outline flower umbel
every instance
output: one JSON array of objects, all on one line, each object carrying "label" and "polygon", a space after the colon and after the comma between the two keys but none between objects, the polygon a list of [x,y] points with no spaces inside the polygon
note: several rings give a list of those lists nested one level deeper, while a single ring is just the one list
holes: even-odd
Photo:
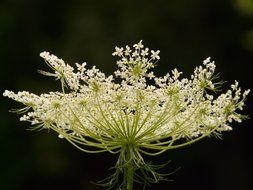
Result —
[{"label": "flower umbel", "polygon": [[[109,188],[115,186],[122,189],[132,190],[134,180],[141,183],[156,182],[163,179],[163,175],[156,173],[155,167],[146,163],[143,158],[142,154],[155,156],[163,152],[191,144],[207,136],[213,135],[217,136],[223,131],[229,131],[233,128],[229,125],[234,121],[239,122],[246,117],[237,112],[243,108],[249,90],[242,92],[237,81],[224,93],[219,95],[213,93],[220,86],[220,82],[214,82],[215,63],[208,58],[204,60],[202,65],[196,68],[190,79],[180,77],[182,73],[176,69],[163,77],[156,77],[151,70],[160,58],[159,51],[150,50],[142,45],[142,40],[131,48],[128,46],[124,47],[117,47],[112,55],[120,57],[117,62],[118,68],[113,75],[107,76],[94,66],[90,69],[86,69],[86,63],[76,65],[76,70],[61,59],[46,52],[40,53],[54,73],[39,71],[45,75],[52,76],[61,81],[62,87],[62,92],[51,92],[46,94],[36,95],[25,91],[16,93],[6,90],[4,95],[26,106],[18,112],[22,114],[19,120],[31,122],[33,128],[51,129],[57,132],[60,138],[65,139],[82,151],[90,153],[108,152],[119,155],[115,173],[107,180]],[[121,78],[118,83],[114,82],[114,78]]]}]

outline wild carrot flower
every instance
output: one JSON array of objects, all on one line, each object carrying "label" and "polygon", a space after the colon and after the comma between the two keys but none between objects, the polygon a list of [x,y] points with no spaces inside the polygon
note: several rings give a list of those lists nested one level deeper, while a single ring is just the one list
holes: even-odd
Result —
[{"label": "wild carrot flower", "polygon": [[[67,64],[61,59],[47,52],[41,52],[41,56],[54,72],[39,71],[43,74],[54,77],[61,82],[63,92],[51,92],[39,95],[24,91],[16,93],[6,90],[3,95],[25,105],[23,109],[17,111],[22,114],[19,120],[31,122],[32,127],[36,129],[51,129],[58,133],[60,138],[65,139],[82,151],[89,153],[109,152],[118,155],[118,160],[115,167],[116,171],[108,180],[109,187],[116,186],[121,189],[131,190],[133,186],[133,180],[144,183],[157,181],[163,179],[163,176],[156,173],[155,168],[145,162],[142,155],[158,155],[163,152],[191,144],[207,136],[218,135],[222,132],[232,130],[231,121],[241,122],[244,117],[238,111],[243,109],[244,103],[249,90],[242,91],[237,81],[224,93],[219,95],[215,93],[220,86],[221,82],[215,82],[215,63],[208,58],[204,60],[202,65],[196,68],[189,79],[180,77],[182,73],[176,69],[162,77],[156,77],[152,71],[155,65],[160,58],[159,51],[150,50],[142,45],[142,40],[131,48],[128,46],[124,47],[117,47],[112,55],[121,58],[117,62],[118,68],[113,75],[107,76],[94,66],[90,69],[86,69],[86,63],[76,64],[75,68]],[[116,77],[120,81],[115,83]]]}]

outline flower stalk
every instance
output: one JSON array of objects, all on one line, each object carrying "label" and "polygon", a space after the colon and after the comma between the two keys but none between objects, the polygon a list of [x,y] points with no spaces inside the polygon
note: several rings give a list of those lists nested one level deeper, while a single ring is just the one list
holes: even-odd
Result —
[{"label": "flower stalk", "polygon": [[75,68],[66,63],[61,59],[47,52],[41,52],[41,56],[54,72],[40,71],[41,74],[52,77],[60,81],[62,92],[51,92],[39,95],[24,91],[16,93],[6,90],[3,95],[23,104],[24,108],[16,111],[22,115],[19,120],[30,122],[33,129],[50,129],[58,133],[59,138],[64,139],[83,152],[90,153],[108,152],[120,156],[115,166],[115,173],[100,183],[110,189],[116,188],[126,190],[132,190],[135,181],[145,186],[149,183],[156,183],[160,180],[165,179],[164,175],[156,172],[159,167],[148,163],[143,159],[142,155],[156,156],[167,151],[189,145],[209,136],[219,137],[222,132],[232,130],[231,122],[240,122],[247,117],[240,113],[245,105],[246,98],[250,91],[242,91],[236,80],[225,93],[217,94],[221,88],[222,82],[217,81],[214,62],[209,58],[203,61],[203,64],[195,68],[193,73],[189,79],[181,77],[182,73],[176,69],[162,77],[158,77],[151,71],[160,58],[160,51],[148,50],[141,41],[131,47],[117,47],[112,55],[120,58],[117,62],[118,68],[113,75],[107,76],[94,66],[90,69],[86,69],[86,63],[76,64]]},{"label": "flower stalk", "polygon": [[134,172],[134,167],[133,162],[131,156],[132,156],[132,152],[131,147],[128,147],[126,151],[126,159],[127,165],[125,170],[124,173],[126,180],[126,190],[132,190],[133,188],[134,173],[135,171]]}]

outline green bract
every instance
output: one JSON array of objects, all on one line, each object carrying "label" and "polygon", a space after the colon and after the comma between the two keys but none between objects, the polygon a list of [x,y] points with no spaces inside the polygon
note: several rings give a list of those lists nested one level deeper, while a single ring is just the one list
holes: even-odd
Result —
[{"label": "green bract", "polygon": [[[104,182],[111,188],[115,187],[129,190],[133,189],[133,180],[143,183],[154,182],[163,179],[163,175],[156,173],[156,166],[149,165],[144,161],[142,154],[157,155],[165,151],[185,146],[211,135],[217,135],[221,132],[232,130],[229,124],[233,121],[241,122],[243,116],[236,111],[243,109],[245,99],[248,94],[249,89],[242,93],[237,81],[232,85],[230,90],[220,95],[213,96],[212,93],[220,86],[220,82],[213,82],[215,68],[215,64],[207,58],[202,65],[196,68],[190,79],[180,77],[181,73],[176,69],[163,77],[156,77],[151,70],[159,59],[159,51],[154,51],[144,47],[142,41],[134,45],[132,49],[128,46],[121,48],[116,47],[113,55],[121,58],[117,62],[118,68],[113,75],[107,76],[95,67],[87,69],[85,63],[76,65],[76,70],[61,59],[46,52],[40,53],[54,73],[39,71],[45,75],[55,77],[62,83],[62,92],[54,92],[38,95],[23,91],[16,93],[5,90],[4,95],[26,105],[23,109],[19,110],[23,115],[19,120],[31,122],[34,128],[52,129],[58,133],[60,138],[64,138],[80,150],[90,153],[108,152],[118,155],[118,161],[115,166],[116,172]],[[121,82],[114,82],[115,78],[119,78]]]}]

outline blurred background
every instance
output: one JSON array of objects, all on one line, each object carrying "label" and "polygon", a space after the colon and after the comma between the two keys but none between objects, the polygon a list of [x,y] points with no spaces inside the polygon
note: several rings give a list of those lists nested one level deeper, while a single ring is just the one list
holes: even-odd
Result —
[{"label": "blurred background", "polygon": [[[71,64],[86,61],[90,66],[95,65],[107,74],[111,74],[116,69],[115,60],[111,55],[116,45],[120,46],[131,45],[142,39],[147,47],[161,50],[161,59],[156,70],[156,75],[163,75],[175,67],[184,72],[186,77],[190,75],[195,67],[200,64],[206,57],[211,56],[215,61],[222,80],[227,81],[225,88],[236,79],[244,89],[253,88],[253,0],[191,0],[121,1],[113,0],[101,1],[73,0],[69,1],[35,0],[0,0],[0,94],[6,89],[15,91],[28,90],[38,94],[61,89],[59,83],[37,73],[37,69],[48,69],[38,54],[46,49]],[[99,181],[109,175],[112,171],[107,169],[115,164],[116,158],[108,153],[102,154],[87,154],[79,151],[53,133],[42,131],[31,132],[27,130],[29,123],[19,122],[18,115],[7,112],[12,108],[18,108],[22,106],[0,95],[0,189],[5,190],[100,190],[104,189],[90,183]],[[146,160],[153,160],[157,165],[171,159],[171,163],[163,171],[172,172],[180,167],[182,168],[168,178],[174,181],[164,181],[151,186],[151,190],[167,189],[222,190],[253,190],[253,119],[234,125],[234,131],[223,134],[223,140],[215,139],[206,139],[191,146],[165,153],[161,156],[152,158],[146,157]],[[251,92],[244,112],[252,117],[253,97]]]}]

